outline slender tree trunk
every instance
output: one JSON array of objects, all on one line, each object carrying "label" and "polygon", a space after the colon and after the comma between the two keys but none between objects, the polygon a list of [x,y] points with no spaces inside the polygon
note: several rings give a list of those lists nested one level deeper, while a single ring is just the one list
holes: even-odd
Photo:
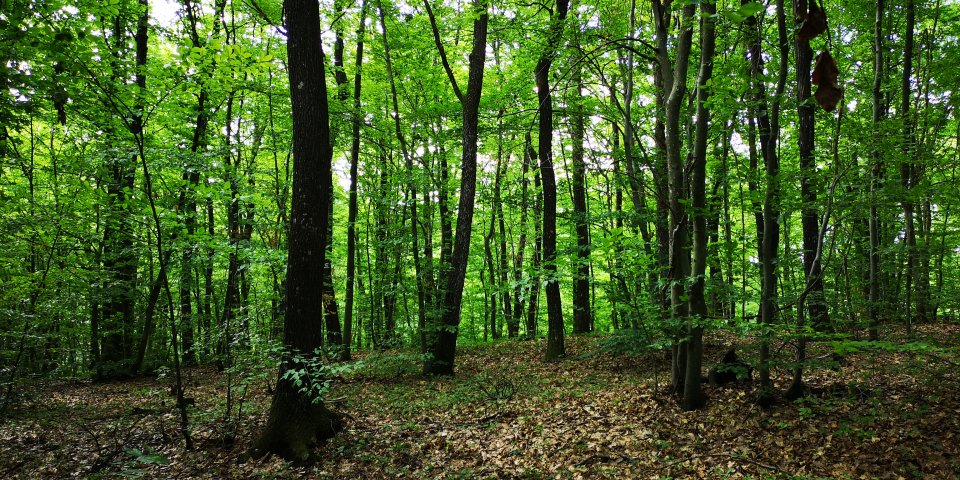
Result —
[{"label": "slender tree trunk", "polygon": [[[195,238],[198,211],[195,191],[199,184],[201,163],[195,158],[207,145],[206,139],[208,124],[208,92],[205,83],[201,83],[197,99],[197,113],[190,148],[192,158],[185,168],[182,177],[183,185],[178,203],[184,216],[187,238],[182,248],[180,263],[181,268],[179,285],[180,329],[182,343],[183,365],[188,366],[195,364],[197,360],[194,345],[194,329],[195,325],[191,297],[193,286],[193,256],[198,247]],[[198,12],[191,0],[185,0],[184,8],[189,24],[189,34],[193,48],[202,48],[204,44],[198,32]],[[215,22],[214,37],[219,30],[219,22]]]},{"label": "slender tree trunk", "polygon": [[503,133],[502,118],[503,110],[498,116],[498,161],[494,189],[493,208],[498,223],[499,237],[499,268],[500,274],[499,279],[500,285],[498,292],[501,297],[504,323],[506,324],[508,337],[516,337],[519,330],[519,324],[514,321],[511,300],[511,291],[509,283],[509,277],[507,239],[503,205],[501,194],[503,179],[507,173],[509,165],[509,153],[504,157],[502,131]]},{"label": "slender tree trunk", "polygon": [[586,199],[586,169],[584,159],[585,119],[586,113],[580,97],[584,87],[579,60],[577,65],[574,69],[573,81],[577,88],[572,97],[572,123],[571,140],[573,145],[572,156],[572,167],[573,211],[577,242],[576,265],[573,292],[573,333],[585,333],[592,330],[592,310],[590,304],[590,252],[591,248],[588,213]]},{"label": "slender tree trunk", "polygon": [[551,17],[550,34],[546,50],[539,59],[534,72],[539,103],[538,114],[538,156],[543,185],[542,193],[543,201],[543,259],[546,278],[546,289],[548,317],[548,336],[545,356],[545,360],[554,360],[565,356],[563,315],[556,261],[556,233],[557,191],[552,151],[553,117],[552,98],[549,79],[550,70],[555,52],[558,47],[568,9],[568,0],[557,0],[556,8]]},{"label": "slender tree trunk", "polygon": [[[779,221],[780,211],[779,156],[778,152],[780,100],[785,87],[789,49],[783,0],[777,0],[777,18],[780,60],[776,89],[772,99],[768,102],[765,84],[763,80],[764,64],[762,53],[762,36],[756,16],[748,19],[747,24],[751,31],[751,43],[749,52],[754,103],[756,107],[761,151],[765,167],[765,190],[762,215],[763,223],[761,247],[761,293],[760,320],[765,329],[776,323],[778,319],[777,291],[778,283],[777,268],[779,264],[778,248],[780,241],[780,228]],[[758,402],[766,407],[772,399],[772,387],[769,368],[769,333],[764,329],[761,337],[759,367],[760,387]]]},{"label": "slender tree trunk", "polygon": [[[696,9],[692,3],[684,6],[676,48],[677,52],[672,63],[667,46],[667,32],[671,19],[670,11],[658,0],[653,0],[653,9],[657,32],[657,55],[664,86],[664,135],[669,191],[669,266],[671,318],[678,322],[686,319],[688,312],[684,285],[690,272],[689,227],[686,210],[687,188],[681,151],[681,138],[683,134],[680,124],[681,107],[686,97],[686,85],[693,30],[691,23]],[[674,342],[672,360],[672,387],[677,394],[684,394],[686,373],[687,346],[681,339],[687,334],[678,332],[673,332]]]},{"label": "slender tree trunk", "polygon": [[[869,231],[870,252],[869,257],[868,318],[869,340],[879,340],[879,332],[882,277],[880,255],[880,222],[878,206],[881,183],[884,168],[883,161],[883,154],[878,142],[874,142],[872,150],[870,182]],[[874,54],[873,63],[874,73],[872,89],[872,126],[874,138],[880,138],[881,125],[885,116],[882,88],[885,73],[883,24],[885,11],[885,0],[877,0],[876,4],[874,28]]]},{"label": "slender tree trunk", "polygon": [[405,137],[402,132],[398,99],[384,14],[381,4],[380,13],[380,22],[383,33],[383,40],[387,73],[390,80],[390,89],[393,111],[395,134],[399,142],[405,166],[407,178],[407,199],[406,204],[410,205],[412,250],[418,303],[418,322],[421,326],[426,324],[426,297],[419,243],[419,225],[417,186],[412,160]]},{"label": "slender tree trunk", "polygon": [[363,43],[365,31],[366,0],[363,0],[357,32],[357,41],[353,93],[353,109],[351,113],[352,140],[350,154],[350,183],[348,212],[346,286],[341,359],[345,361],[351,358],[351,337],[353,325],[354,301],[354,291],[356,280],[356,233],[357,211],[358,169],[361,137],[360,130],[362,120],[360,108],[361,104],[360,100],[362,81]]},{"label": "slender tree trunk", "polygon": [[706,158],[711,112],[707,106],[711,93],[710,84],[713,72],[713,60],[715,49],[715,23],[716,5],[708,0],[700,3],[701,15],[701,51],[700,68],[697,78],[697,113],[691,184],[692,192],[693,242],[693,280],[689,288],[688,297],[691,318],[688,322],[687,331],[688,338],[685,386],[682,405],[685,410],[695,410],[701,408],[706,402],[706,397],[702,391],[700,379],[703,351],[702,338],[704,329],[702,324],[708,316],[705,294],[705,283],[708,234],[706,221],[709,214],[706,201]]},{"label": "slender tree trunk", "polygon": [[442,272],[444,287],[441,314],[430,342],[430,358],[424,362],[424,374],[453,375],[463,290],[469,254],[476,186],[479,107],[482,90],[483,71],[486,52],[487,27],[489,18],[488,5],[485,0],[475,0],[472,7],[476,16],[473,23],[473,44],[469,59],[469,69],[467,90],[465,94],[460,89],[447,60],[432,11],[428,0],[423,1],[429,15],[436,44],[452,87],[461,104],[463,113],[463,147],[461,163],[461,183],[455,242],[449,264],[449,270]]},{"label": "slender tree trunk", "polygon": [[[539,166],[534,171],[534,203],[533,207],[534,221],[534,248],[532,262],[532,277],[526,315],[526,335],[528,339],[537,338],[540,288],[542,275],[541,264],[543,239],[542,232],[542,202],[540,173]],[[531,146],[531,159],[536,159],[536,157]]]},{"label": "slender tree trunk", "polygon": [[531,164],[536,152],[532,152],[531,139],[528,132],[525,137],[522,162],[519,235],[514,260],[514,318],[509,327],[515,330],[511,336],[518,336],[521,320],[523,316],[523,309],[527,289],[523,288],[523,265],[526,251],[529,195],[528,197],[529,181],[528,176]]},{"label": "slender tree trunk", "polygon": [[485,265],[488,271],[488,285],[485,284],[484,293],[489,303],[489,319],[490,335],[493,340],[497,340],[501,338],[501,332],[497,320],[497,276],[495,272],[495,264],[491,245],[495,232],[496,216],[495,212],[491,211],[489,226],[487,232],[484,236],[484,259]]},{"label": "slender tree trunk", "polygon": [[[800,39],[799,35],[796,39],[796,66],[798,113],[798,141],[800,165],[801,211],[804,274],[806,281],[811,287],[807,302],[808,316],[812,327],[818,330],[830,329],[830,321],[824,293],[820,261],[815,261],[816,253],[820,248],[818,234],[820,228],[817,201],[817,192],[816,183],[818,175],[814,153],[815,139],[815,116],[816,102],[812,101],[811,88],[811,66],[813,55],[809,40]],[[795,15],[807,11],[807,0],[794,0]]]},{"label": "slender tree trunk", "polygon": [[916,283],[917,263],[917,251],[914,203],[912,196],[913,180],[915,169],[916,140],[914,129],[915,122],[910,110],[912,97],[911,79],[913,72],[913,52],[915,21],[915,0],[906,0],[906,29],[904,37],[904,51],[901,104],[899,113],[903,119],[903,140],[902,147],[904,159],[901,163],[900,170],[901,183],[904,191],[902,203],[904,222],[904,247],[906,255],[906,271],[904,275],[904,319],[907,335],[912,336],[913,313],[912,308],[914,284]]}]

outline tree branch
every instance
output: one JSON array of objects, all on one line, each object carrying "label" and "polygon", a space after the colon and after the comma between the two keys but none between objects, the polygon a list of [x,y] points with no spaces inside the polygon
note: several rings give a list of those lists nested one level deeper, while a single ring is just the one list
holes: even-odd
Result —
[{"label": "tree branch", "polygon": [[446,53],[441,40],[435,16],[428,0],[423,0],[430,22],[432,31],[436,46],[438,50],[442,64],[453,89],[456,96],[462,105],[464,99],[463,94],[459,87],[448,61]]}]

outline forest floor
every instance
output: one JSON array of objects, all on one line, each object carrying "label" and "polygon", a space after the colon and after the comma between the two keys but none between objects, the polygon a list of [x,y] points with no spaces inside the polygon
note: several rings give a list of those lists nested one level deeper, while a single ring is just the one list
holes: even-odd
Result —
[{"label": "forest floor", "polygon": [[[705,387],[710,400],[702,411],[683,412],[665,391],[668,362],[662,353],[626,355],[599,348],[616,344],[608,335],[567,338],[568,358],[558,363],[541,362],[542,342],[509,341],[461,349],[456,378],[420,379],[414,355],[378,354],[365,359],[370,368],[346,376],[329,394],[332,407],[345,416],[345,431],[320,446],[313,466],[293,466],[274,457],[240,461],[265,419],[272,373],[233,375],[232,421],[224,421],[227,375],[207,366],[185,371],[187,395],[196,400],[190,411],[194,450],[184,450],[168,376],[109,383],[91,383],[83,379],[28,382],[0,427],[0,478],[692,478],[960,478],[960,367],[956,348],[960,343],[960,325],[922,326],[919,337],[941,348],[903,349],[850,353],[839,370],[813,369],[806,374],[809,396],[794,402],[780,401],[765,411],[754,404],[755,382]],[[730,339],[708,337],[706,366],[720,359]],[[774,369],[778,389],[787,388],[788,370]],[[829,354],[825,346],[812,348],[811,356]],[[748,359],[755,353],[750,345],[740,345]]]}]

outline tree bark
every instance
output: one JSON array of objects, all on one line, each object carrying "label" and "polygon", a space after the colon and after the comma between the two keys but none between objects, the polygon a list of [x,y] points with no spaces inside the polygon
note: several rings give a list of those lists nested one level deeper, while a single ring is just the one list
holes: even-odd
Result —
[{"label": "tree bark", "polygon": [[557,189],[553,163],[552,147],[553,117],[552,98],[549,79],[550,70],[554,56],[561,38],[564,22],[568,9],[568,0],[557,0],[555,11],[552,15],[548,45],[539,60],[534,71],[539,103],[538,114],[538,156],[543,187],[542,191],[543,205],[543,260],[546,279],[546,291],[548,318],[548,336],[545,356],[545,360],[554,360],[565,356],[563,315],[556,261],[556,236]]},{"label": "tree bark", "polygon": [[[798,138],[801,194],[801,213],[804,277],[810,288],[807,309],[807,314],[812,327],[818,330],[830,329],[830,321],[825,301],[820,261],[815,261],[816,252],[820,250],[818,235],[820,229],[816,185],[818,174],[814,152],[815,142],[815,117],[816,103],[811,96],[811,66],[813,55],[809,40],[804,40],[797,36],[796,41],[796,66],[798,113]],[[799,14],[807,11],[807,0],[794,0],[794,9],[798,24],[801,22]]]},{"label": "tree bark", "polygon": [[525,137],[522,162],[519,235],[513,264],[514,278],[514,318],[507,328],[516,330],[512,335],[507,334],[514,337],[519,335],[520,322],[523,317],[523,308],[525,301],[525,289],[522,284],[523,276],[523,265],[526,251],[529,197],[528,195],[529,183],[528,175],[531,163],[535,153],[531,152],[531,141],[529,133]]},{"label": "tree bark", "polygon": [[341,358],[345,361],[351,359],[351,347],[354,306],[354,292],[356,280],[356,233],[357,211],[358,170],[361,136],[360,131],[361,123],[360,100],[362,81],[362,70],[363,52],[367,3],[363,0],[361,7],[360,19],[357,30],[357,39],[353,94],[353,109],[351,113],[351,122],[352,140],[350,154],[350,183],[348,212],[346,286]]},{"label": "tree bark", "polygon": [[[291,220],[288,245],[286,319],[284,331],[284,344],[287,351],[282,360],[278,379],[266,427],[255,442],[251,454],[258,456],[270,452],[295,460],[307,460],[312,446],[319,440],[334,435],[340,428],[339,418],[303,389],[319,388],[325,380],[315,368],[297,358],[319,361],[314,351],[322,345],[321,323],[323,308],[321,290],[322,274],[326,251],[317,245],[325,245],[329,212],[328,206],[332,155],[322,48],[320,42],[319,4],[308,0],[284,0],[288,33],[287,45],[293,125],[293,146],[294,158]],[[303,373],[300,384],[295,383],[293,377],[298,371]]]},{"label": "tree bark", "polygon": [[912,308],[914,283],[916,283],[917,250],[914,205],[912,194],[914,172],[916,168],[914,158],[916,150],[915,145],[914,120],[910,111],[912,94],[911,79],[913,72],[913,53],[915,22],[915,0],[908,0],[906,4],[906,29],[904,37],[904,52],[900,114],[903,120],[903,136],[902,149],[904,158],[900,166],[901,185],[904,190],[902,204],[904,220],[904,247],[906,255],[906,271],[904,275],[904,319],[907,335],[912,336],[913,313]]},{"label": "tree bark", "polygon": [[[780,214],[779,157],[778,152],[780,100],[785,87],[789,49],[783,0],[777,0],[777,17],[779,48],[779,69],[775,93],[769,101],[766,94],[766,86],[763,80],[764,64],[762,53],[762,36],[756,16],[746,20],[752,36],[749,52],[754,105],[756,109],[761,151],[765,167],[765,190],[763,206],[763,224],[761,246],[761,292],[760,321],[765,329],[778,321],[777,293],[778,285],[777,267],[779,263],[778,248],[780,240],[779,218]],[[761,336],[758,371],[760,379],[760,389],[757,401],[763,405],[768,405],[772,399],[772,387],[769,368],[769,333],[764,329]]]},{"label": "tree bark", "polygon": [[708,316],[705,294],[705,282],[708,238],[707,221],[709,214],[706,202],[706,157],[711,111],[706,107],[712,93],[709,85],[712,78],[716,36],[715,31],[715,23],[716,5],[708,0],[700,3],[701,15],[701,51],[700,68],[697,78],[697,116],[693,154],[691,186],[693,226],[693,279],[688,292],[690,315],[687,326],[688,337],[686,373],[682,406],[684,410],[697,410],[707,402],[700,383],[703,351],[702,337],[704,328],[702,324]]},{"label": "tree bark", "polygon": [[[667,32],[671,17],[670,11],[658,0],[653,0],[653,9],[657,32],[657,57],[663,80],[664,141],[668,176],[669,200],[669,275],[671,316],[675,322],[683,321],[688,313],[684,284],[690,273],[689,226],[686,211],[687,186],[680,146],[683,133],[680,127],[681,106],[686,97],[686,85],[693,30],[691,24],[695,10],[693,3],[684,6],[676,48],[675,60],[671,62],[667,44]],[[675,331],[672,361],[672,387],[676,393],[683,394],[685,381],[687,353],[685,343],[679,339],[686,335]]]},{"label": "tree bark", "polygon": [[583,90],[583,80],[579,60],[574,58],[578,66],[574,67],[573,82],[577,87],[571,98],[572,110],[572,129],[571,134],[572,148],[572,170],[573,212],[577,241],[576,264],[573,286],[573,333],[587,333],[593,330],[592,312],[590,301],[590,253],[591,247],[586,195],[586,168],[584,160],[585,110],[580,97]]},{"label": "tree bark", "polygon": [[446,277],[440,281],[444,284],[443,298],[438,321],[434,322],[435,330],[429,342],[429,358],[425,361],[423,370],[425,375],[453,375],[463,289],[469,255],[476,186],[479,109],[482,87],[483,71],[486,53],[487,28],[489,17],[487,0],[474,0],[473,7],[476,16],[473,23],[473,44],[469,59],[468,84],[466,94],[462,93],[448,64],[433,14],[428,0],[423,1],[430,17],[436,44],[452,87],[462,106],[463,118],[463,147],[461,161],[461,183],[455,241],[448,268],[441,274]]},{"label": "tree bark", "polygon": [[[869,339],[875,341],[879,339],[880,308],[882,280],[880,254],[880,219],[877,205],[879,201],[878,195],[880,191],[884,167],[883,162],[883,153],[878,142],[874,142],[872,150],[870,181],[869,234],[870,250],[869,254],[868,305],[868,330]],[[872,127],[874,138],[880,138],[880,129],[885,115],[882,88],[885,71],[883,26],[885,10],[885,0],[877,0],[876,4],[874,28],[874,50],[873,63],[874,73],[872,89]]]}]

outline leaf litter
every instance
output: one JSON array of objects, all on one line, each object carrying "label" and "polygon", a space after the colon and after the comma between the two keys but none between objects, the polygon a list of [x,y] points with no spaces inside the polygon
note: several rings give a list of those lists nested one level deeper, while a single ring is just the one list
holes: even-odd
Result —
[{"label": "leaf litter", "polygon": [[[808,369],[805,377],[809,395],[795,402],[781,401],[765,411],[754,403],[756,385],[747,382],[705,387],[709,400],[704,410],[683,413],[665,386],[670,361],[660,351],[642,355],[618,355],[597,349],[606,336],[568,338],[568,358],[552,364],[541,361],[541,342],[510,341],[461,349],[456,378],[422,379],[411,369],[385,374],[357,374],[340,380],[330,393],[334,409],[345,415],[346,431],[317,448],[317,461],[310,466],[292,465],[274,457],[243,461],[245,452],[264,423],[270,400],[269,385],[258,382],[249,387],[241,416],[223,420],[225,376],[210,366],[186,370],[187,393],[196,400],[191,409],[191,429],[197,448],[186,452],[178,435],[175,401],[169,394],[169,380],[150,378],[100,384],[82,380],[47,380],[24,384],[17,405],[0,426],[0,478],[650,478],[957,478],[960,474],[960,406],[956,347],[960,340],[960,325],[925,326],[920,333],[946,349],[936,354],[891,350],[847,354],[840,369]],[[720,358],[729,343],[740,343],[746,359],[756,358],[749,341],[718,335],[708,338],[705,365]],[[774,381],[781,392],[789,384],[789,371],[774,368]],[[827,355],[830,347],[816,344],[810,357]]]}]

